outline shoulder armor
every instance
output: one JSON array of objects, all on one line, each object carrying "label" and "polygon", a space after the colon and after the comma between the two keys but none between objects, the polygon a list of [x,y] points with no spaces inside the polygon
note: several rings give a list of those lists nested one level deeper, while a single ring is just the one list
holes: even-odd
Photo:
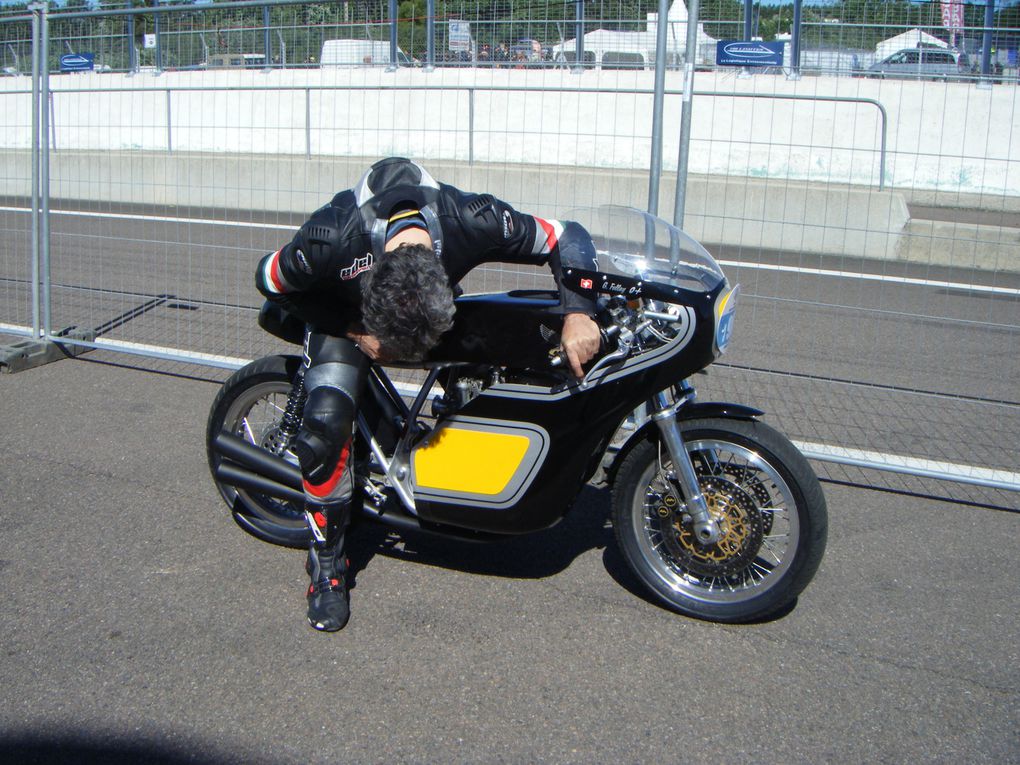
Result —
[{"label": "shoulder armor", "polygon": [[478,232],[484,232],[494,239],[502,239],[501,216],[502,205],[490,194],[480,194],[469,198],[462,204],[461,215],[463,221]]},{"label": "shoulder armor", "polygon": [[300,245],[314,261],[325,256],[334,248],[339,245],[341,238],[341,233],[336,221],[336,217],[331,207],[327,206],[318,210],[302,225],[298,235]]}]

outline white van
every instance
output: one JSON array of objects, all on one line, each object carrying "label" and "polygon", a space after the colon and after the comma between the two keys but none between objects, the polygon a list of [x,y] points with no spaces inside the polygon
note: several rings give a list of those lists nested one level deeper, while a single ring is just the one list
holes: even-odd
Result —
[{"label": "white van", "polygon": [[[339,68],[369,66],[385,66],[390,64],[390,41],[353,39],[324,40],[320,57],[320,68]],[[402,66],[414,66],[414,62],[398,46],[397,53],[397,65]]]}]

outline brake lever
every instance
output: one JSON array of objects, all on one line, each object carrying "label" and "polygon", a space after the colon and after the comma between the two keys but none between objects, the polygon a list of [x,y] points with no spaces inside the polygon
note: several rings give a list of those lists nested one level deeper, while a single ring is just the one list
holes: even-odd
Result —
[{"label": "brake lever", "polygon": [[585,390],[594,384],[594,377],[597,372],[629,356],[633,347],[635,335],[631,330],[616,326],[609,329],[618,329],[617,346],[615,350],[599,359],[585,375],[579,384],[580,390]]}]

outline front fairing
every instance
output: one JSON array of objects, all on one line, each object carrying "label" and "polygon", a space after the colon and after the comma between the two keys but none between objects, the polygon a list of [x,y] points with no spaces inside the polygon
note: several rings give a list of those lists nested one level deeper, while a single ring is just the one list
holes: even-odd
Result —
[{"label": "front fairing", "polygon": [[712,322],[712,357],[724,352],[732,335],[733,319],[738,288],[731,289],[719,264],[701,244],[682,230],[644,211],[622,206],[603,206],[572,211],[571,216],[588,229],[596,245],[601,283],[589,277],[573,275],[577,290],[589,285],[604,296],[620,295],[632,299],[643,299],[647,308],[650,300],[666,306],[688,306],[700,312],[709,304],[709,314],[703,318]]},{"label": "front fairing", "polygon": [[701,244],[680,229],[648,213],[633,208],[618,206],[605,206],[597,208],[571,211],[589,231],[596,245],[599,270],[696,293],[712,292],[726,279],[717,262]]}]

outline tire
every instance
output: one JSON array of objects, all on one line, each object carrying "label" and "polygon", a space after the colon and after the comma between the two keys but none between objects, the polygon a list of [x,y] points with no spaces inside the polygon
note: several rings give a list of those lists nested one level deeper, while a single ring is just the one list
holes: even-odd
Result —
[{"label": "tire", "polygon": [[827,528],[827,508],[820,484],[807,461],[785,436],[761,422],[713,418],[680,422],[681,430],[711,513],[722,522],[724,537],[708,549],[693,540],[683,512],[683,496],[663,475],[671,469],[669,454],[661,452],[658,440],[641,440],[624,458],[613,485],[612,514],[615,535],[625,560],[643,583],[667,607],[687,615],[716,622],[739,623],[764,619],[792,604],[813,577],[825,552]]},{"label": "tire", "polygon": [[209,466],[219,491],[239,526],[261,540],[289,547],[307,547],[311,536],[303,517],[303,508],[268,496],[222,484],[215,479],[215,471],[221,459],[211,448],[212,439],[223,429],[278,455],[284,446],[275,439],[291,387],[292,381],[300,365],[300,359],[292,356],[269,356],[250,363],[233,374],[222,386],[212,405],[207,424],[207,453]]}]

